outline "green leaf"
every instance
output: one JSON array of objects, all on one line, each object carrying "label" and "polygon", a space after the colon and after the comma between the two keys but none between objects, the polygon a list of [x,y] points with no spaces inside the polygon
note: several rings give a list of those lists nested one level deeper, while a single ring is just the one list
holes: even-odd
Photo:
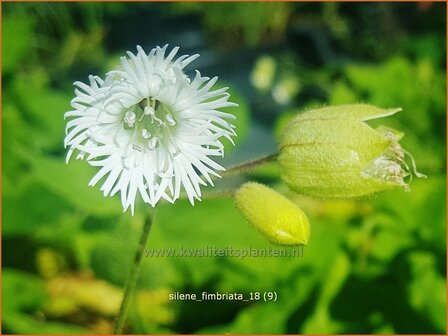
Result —
[{"label": "green leaf", "polygon": [[[223,248],[228,247],[230,243],[235,247],[240,247],[247,246],[252,243],[258,246],[268,246],[264,240],[244,219],[234,207],[233,203],[233,199],[227,198],[221,199],[206,199],[201,202],[197,202],[194,207],[187,200],[180,200],[173,204],[161,206],[157,209],[156,220],[157,225],[153,229],[161,232],[153,232],[150,242],[152,241],[155,234],[163,235],[165,241],[164,246],[178,247],[182,245],[187,247],[198,248],[206,246],[208,243],[213,242],[213,246]],[[160,243],[154,238],[154,242],[158,247]]]},{"label": "green leaf", "polygon": [[122,209],[121,205],[117,198],[104,198],[98,187],[89,187],[88,182],[95,174],[96,168],[89,166],[87,162],[76,160],[71,161],[67,166],[62,158],[37,157],[33,161],[33,170],[37,179],[51,191],[71,204],[76,208],[90,214],[94,214],[100,216],[107,216],[120,214]]},{"label": "green leaf", "polygon": [[446,281],[442,275],[438,273],[435,267],[435,261],[432,254],[425,252],[415,252],[410,255],[408,260],[412,270],[412,280],[408,288],[409,292],[409,300],[414,309],[415,309],[428,318],[441,333],[446,331]]},{"label": "green leaf", "polygon": [[16,313],[5,315],[3,317],[3,324],[8,333],[21,334],[85,334],[92,332],[84,328],[62,323],[45,321],[39,320],[32,316],[26,314]]},{"label": "green leaf", "polygon": [[[172,249],[178,252],[182,249],[190,249],[193,253],[199,249],[215,248],[242,247],[266,245],[266,241],[246,222],[233,206],[233,199],[214,199],[196,203],[194,207],[187,201],[179,200],[175,203],[158,207],[153,228],[149,240],[148,247],[154,249]],[[149,257],[149,264],[154,260],[167,258],[182,272],[187,272],[192,282],[198,285],[208,279],[214,272],[218,272],[218,265],[219,257],[197,257]]]},{"label": "green leaf", "polygon": [[47,296],[44,289],[44,285],[40,279],[30,274],[12,269],[4,268],[2,272],[2,297],[3,309],[8,312],[16,311],[26,311],[35,310],[41,306],[45,301]]},{"label": "green leaf", "polygon": [[29,160],[28,155],[23,155],[24,149],[32,145],[31,129],[24,119],[19,110],[11,101],[11,97],[6,93],[2,97],[3,106],[2,113],[2,142],[7,145],[3,146],[2,155],[2,170],[3,186],[2,191],[4,196],[7,195],[17,194],[24,179],[29,173]]},{"label": "green leaf", "polygon": [[329,99],[331,105],[337,105],[354,104],[358,102],[359,100],[358,95],[351,90],[344,82],[340,81],[335,84],[331,91],[331,93]]},{"label": "green leaf", "polygon": [[[281,302],[270,303],[260,302],[243,310],[231,324],[220,326],[214,326],[201,329],[198,333],[205,334],[284,334],[286,321],[289,316],[290,310],[282,308],[279,312],[276,308],[283,303]],[[278,313],[273,313],[276,309]]]},{"label": "green leaf", "polygon": [[46,227],[54,229],[63,215],[70,211],[71,207],[62,199],[56,194],[38,183],[31,181],[16,195],[5,195],[3,201],[3,222],[2,233],[5,235],[11,235],[34,234],[42,230]]},{"label": "green leaf", "polygon": [[306,320],[301,330],[302,333],[337,333],[341,331],[340,328],[343,325],[333,320],[330,314],[329,309],[330,304],[339,292],[349,274],[351,269],[351,265],[347,255],[343,252],[339,252],[335,257],[332,266],[328,269],[328,273],[326,276],[326,281],[322,282],[322,287],[318,298],[314,313]]},{"label": "green leaf", "polygon": [[[411,183],[411,193],[405,193],[398,191],[393,191],[385,193],[373,200],[376,208],[376,213],[385,213],[389,215],[388,223],[382,222],[382,226],[388,226],[388,231],[393,230],[399,238],[397,236],[397,243],[404,240],[406,234],[417,235],[421,240],[433,245],[438,251],[444,254],[446,246],[446,227],[445,223],[446,213],[446,177],[434,175],[425,180],[416,180]],[[395,224],[400,222],[400,226]]]},{"label": "green leaf", "polygon": [[2,69],[4,73],[10,73],[15,71],[20,61],[26,57],[29,57],[30,43],[33,37],[34,18],[26,15],[17,13],[17,14],[4,15],[2,19],[2,52],[3,50],[2,59]]},{"label": "green leaf", "polygon": [[70,102],[72,95],[48,87],[48,74],[43,70],[38,68],[28,73],[16,76],[12,84],[13,97],[16,102],[21,108],[21,113],[27,118],[31,128],[32,134],[27,136],[33,138],[33,145],[43,149],[61,149],[63,141],[65,126],[64,113],[70,109]]}]

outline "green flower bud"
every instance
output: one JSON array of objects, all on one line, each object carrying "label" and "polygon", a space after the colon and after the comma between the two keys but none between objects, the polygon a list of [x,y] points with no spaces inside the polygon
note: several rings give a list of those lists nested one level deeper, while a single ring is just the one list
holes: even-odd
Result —
[{"label": "green flower bud", "polygon": [[297,245],[301,244],[305,245],[309,242],[310,230],[309,222],[303,211],[291,201],[272,189],[258,183],[252,182],[248,182],[238,189],[235,195],[236,205],[239,210],[250,223],[271,242],[275,244],[286,245]]},{"label": "green flower bud", "polygon": [[[302,194],[320,197],[357,197],[395,188],[402,188],[406,191],[410,191],[408,183],[414,174],[418,177],[426,177],[416,171],[415,163],[411,155],[399,145],[399,141],[404,134],[386,127],[372,128],[365,121],[392,115],[399,112],[402,108],[382,109],[367,105],[346,105],[342,106],[333,106],[312,110],[299,114],[288,124],[283,132],[280,143],[280,151],[278,160],[282,178],[290,188]],[[405,161],[406,157],[410,158],[411,168]]]}]

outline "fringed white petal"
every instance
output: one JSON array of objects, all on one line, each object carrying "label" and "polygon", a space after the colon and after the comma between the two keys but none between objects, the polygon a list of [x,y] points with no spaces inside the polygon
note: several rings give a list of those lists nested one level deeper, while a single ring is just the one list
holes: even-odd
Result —
[{"label": "fringed white petal", "polygon": [[224,155],[224,148],[220,140],[223,136],[233,143],[232,137],[236,135],[235,126],[228,122],[236,117],[219,109],[238,105],[228,101],[227,88],[213,89],[219,78],[202,77],[198,70],[193,79],[189,79],[182,70],[200,55],[185,55],[175,58],[179,51],[178,46],[168,52],[168,45],[152,49],[147,55],[141,46],[137,46],[137,53],[127,52],[127,57],[122,57],[120,68],[110,71],[103,80],[97,76],[89,76],[89,83],[75,82],[75,97],[72,101],[73,110],[66,112],[63,117],[68,119],[64,144],[68,148],[67,163],[76,151],[78,158],[85,159],[90,165],[98,167],[98,171],[88,184],[92,186],[102,182],[100,189],[106,197],[119,193],[124,212],[129,208],[134,214],[137,195],[141,196],[144,202],[154,206],[162,199],[172,203],[179,198],[183,189],[191,204],[201,199],[201,186],[213,185],[213,177],[221,177],[217,172],[226,170],[210,158]]}]

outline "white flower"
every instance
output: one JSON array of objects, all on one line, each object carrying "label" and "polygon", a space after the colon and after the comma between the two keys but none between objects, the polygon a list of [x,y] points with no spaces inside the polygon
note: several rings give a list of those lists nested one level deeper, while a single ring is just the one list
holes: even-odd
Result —
[{"label": "white flower", "polygon": [[104,178],[101,189],[106,197],[120,192],[124,212],[130,206],[133,214],[137,191],[144,201],[154,206],[162,198],[173,203],[179,197],[182,185],[191,203],[201,198],[200,185],[213,185],[211,175],[219,177],[218,171],[226,170],[210,158],[224,155],[224,147],[220,140],[223,136],[233,142],[231,137],[236,135],[234,128],[226,119],[235,119],[234,115],[220,111],[218,109],[237,105],[228,101],[227,88],[211,90],[218,78],[202,77],[198,71],[191,81],[182,70],[198,57],[185,55],[173,60],[179,48],[175,48],[166,56],[167,45],[162,48],[156,47],[147,55],[139,45],[136,56],[128,51],[128,57],[122,57],[120,68],[108,73],[104,80],[96,76],[89,76],[89,85],[79,82],[74,82],[76,96],[71,103],[74,110],[65,113],[65,118],[70,118],[67,124],[64,145],[68,148],[67,163],[75,150],[78,159],[86,159],[89,164],[101,168],[88,184],[92,186]]}]

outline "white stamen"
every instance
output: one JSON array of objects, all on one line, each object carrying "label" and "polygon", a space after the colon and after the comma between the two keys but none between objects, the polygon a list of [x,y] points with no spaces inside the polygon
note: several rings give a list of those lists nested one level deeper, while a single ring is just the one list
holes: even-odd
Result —
[{"label": "white stamen", "polygon": [[157,146],[159,141],[158,137],[154,136],[154,137],[150,139],[148,143],[148,147],[151,149],[155,149]]},{"label": "white stamen", "polygon": [[173,126],[176,125],[176,122],[171,114],[166,114],[166,118],[169,126]]},{"label": "white stamen", "polygon": [[146,106],[144,109],[144,115],[149,116],[154,116],[155,114],[155,110],[150,106]]},{"label": "white stamen", "polygon": [[124,119],[123,119],[127,126],[132,127],[133,127],[136,121],[136,114],[134,112],[130,111],[129,111],[127,112],[126,113]]},{"label": "white stamen", "polygon": [[159,118],[155,115],[153,116],[152,117],[153,120],[152,121],[156,120],[159,124],[159,126],[163,126],[164,124],[164,122]]},{"label": "white stamen", "polygon": [[421,178],[427,178],[427,176],[426,175],[421,173],[417,171],[417,169],[415,161],[413,157],[408,151],[403,149],[403,153],[408,156],[411,161],[411,164],[413,169],[412,173],[416,175],[416,177]]},{"label": "white stamen", "polygon": [[146,128],[142,129],[142,137],[146,139],[149,139],[151,137],[151,133],[146,129],[144,129]]},{"label": "white stamen", "polygon": [[139,151],[139,152],[143,151],[143,149],[140,145],[136,144],[133,144],[133,149]]}]

